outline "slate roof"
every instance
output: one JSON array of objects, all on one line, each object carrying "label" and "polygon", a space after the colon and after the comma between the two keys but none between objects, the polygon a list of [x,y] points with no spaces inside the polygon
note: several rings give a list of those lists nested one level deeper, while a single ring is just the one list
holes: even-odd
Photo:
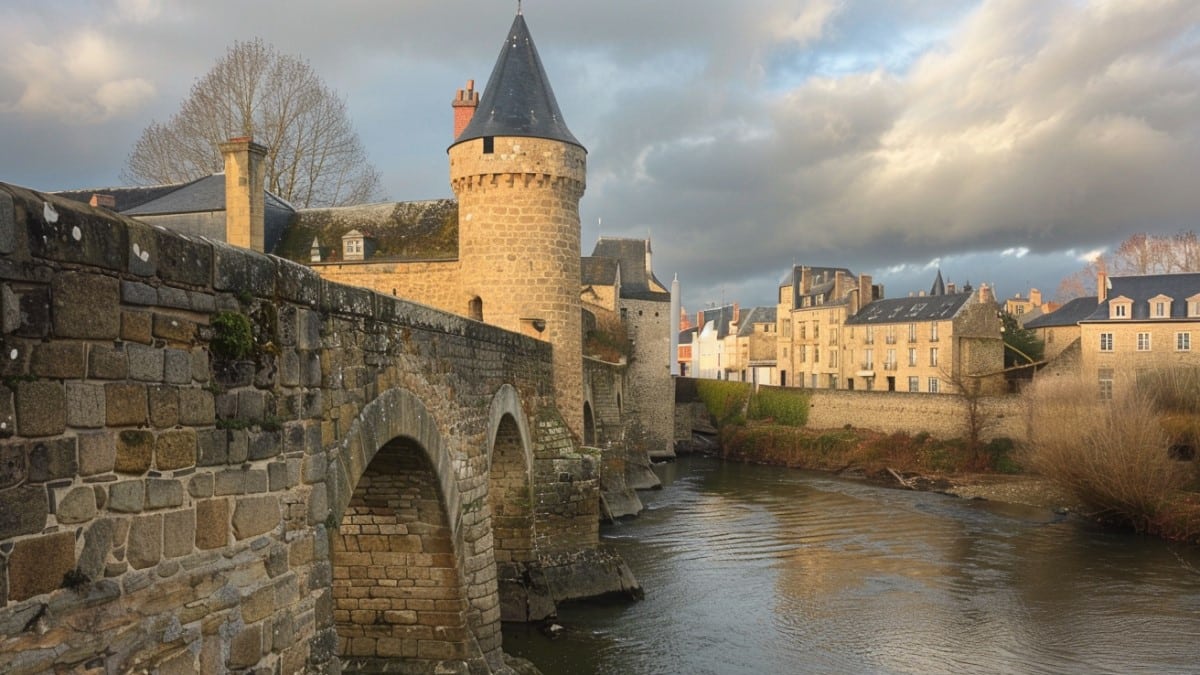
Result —
[{"label": "slate roof", "polygon": [[1097,306],[1097,298],[1093,296],[1072,299],[1055,311],[1032,318],[1022,325],[1025,329],[1030,329],[1067,326],[1076,325],[1094,312]]},{"label": "slate roof", "polygon": [[511,27],[473,117],[454,144],[474,139],[492,136],[510,136],[533,137],[560,141],[583,147],[566,126],[538,53],[522,14],[518,14]]},{"label": "slate roof", "polygon": [[974,293],[964,292],[937,296],[921,296],[875,300],[846,321],[847,325],[887,324],[896,323],[910,323],[951,319],[958,313]]},{"label": "slate roof", "polygon": [[699,333],[699,327],[693,327],[679,331],[679,344],[684,345],[689,345],[693,342],[693,338]]},{"label": "slate roof", "polygon": [[61,191],[50,193],[64,198],[83,203],[89,203],[92,196],[98,194],[110,196],[115,199],[116,205],[113,210],[120,213],[159,198],[190,183],[174,183],[154,186],[114,187]]},{"label": "slate roof", "polygon": [[655,285],[659,288],[667,288],[654,275],[652,270],[646,270],[646,253],[650,245],[647,239],[601,237],[592,251],[592,258],[609,258],[619,261],[621,280],[621,298],[670,302],[670,292],[655,290]]},{"label": "slate roof", "polygon": [[597,285],[608,286],[615,285],[618,277],[619,261],[613,258],[601,257],[590,257],[586,256],[581,258],[581,279],[583,285]]},{"label": "slate roof", "polygon": [[[811,297],[825,296],[833,290],[836,272],[841,271],[846,277],[853,277],[852,273],[848,268],[826,267],[807,267],[810,273],[810,288],[808,293],[801,293],[801,272],[807,266],[793,265],[790,275],[786,276],[780,284],[780,288],[791,285],[792,289],[792,309],[803,308],[802,298]],[[813,302],[809,305],[835,305],[848,302],[847,298],[834,298],[824,297],[821,303]]]},{"label": "slate roof", "polygon": [[213,174],[185,184],[157,198],[121,212],[130,216],[145,215],[157,215],[225,210],[225,174]]},{"label": "slate roof", "polygon": [[754,333],[754,324],[760,324],[764,323],[775,324],[777,317],[777,307],[755,307],[744,313],[739,322],[739,326],[737,335],[740,337],[745,337]]},{"label": "slate roof", "polygon": [[703,310],[703,320],[705,325],[711,322],[716,322],[716,335],[717,339],[722,340],[728,336],[730,324],[734,319],[735,306],[731,305],[725,305],[720,307],[707,309]]},{"label": "slate roof", "polygon": [[1112,299],[1122,296],[1134,301],[1130,318],[1112,319],[1113,322],[1151,320],[1149,300],[1154,297],[1164,295],[1172,298],[1170,317],[1162,320],[1187,318],[1187,306],[1186,299],[1200,293],[1200,272],[1180,274],[1146,275],[1121,277],[1110,277],[1111,287],[1107,293],[1107,300],[1096,305],[1093,312],[1080,321],[1094,322],[1099,321],[1109,321],[1109,304]]}]

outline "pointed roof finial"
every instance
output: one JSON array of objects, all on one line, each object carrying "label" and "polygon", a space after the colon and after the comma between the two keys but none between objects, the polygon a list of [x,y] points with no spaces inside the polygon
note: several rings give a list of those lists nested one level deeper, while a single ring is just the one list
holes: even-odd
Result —
[{"label": "pointed roof finial", "polygon": [[517,14],[520,15],[522,14],[522,0],[517,0]]}]

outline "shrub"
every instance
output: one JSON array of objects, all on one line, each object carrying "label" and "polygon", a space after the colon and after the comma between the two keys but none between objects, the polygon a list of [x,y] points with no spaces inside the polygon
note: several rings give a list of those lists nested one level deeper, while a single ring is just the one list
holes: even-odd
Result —
[{"label": "shrub", "polygon": [[787,426],[802,427],[807,423],[809,408],[809,396],[807,390],[770,387],[760,387],[750,398],[748,417],[754,420],[772,420],[776,423]]},{"label": "shrub", "polygon": [[1162,532],[1180,498],[1180,491],[1189,479],[1190,467],[1169,457],[1170,438],[1161,425],[1157,396],[1149,388],[1134,386],[1117,388],[1111,400],[1100,400],[1091,382],[1057,379],[1039,383],[1030,391],[1032,416],[1031,437],[1026,459],[1029,465],[1067,490],[1101,519],[1128,525],[1142,532]]},{"label": "shrub", "polygon": [[719,426],[744,421],[745,411],[751,391],[751,385],[747,383],[716,380],[701,379],[696,382],[698,395],[705,404],[708,411]]},{"label": "shrub", "polygon": [[253,354],[255,344],[250,320],[243,314],[236,312],[221,312],[214,315],[211,321],[213,336],[210,344],[213,355],[219,359],[234,360],[246,359]]}]

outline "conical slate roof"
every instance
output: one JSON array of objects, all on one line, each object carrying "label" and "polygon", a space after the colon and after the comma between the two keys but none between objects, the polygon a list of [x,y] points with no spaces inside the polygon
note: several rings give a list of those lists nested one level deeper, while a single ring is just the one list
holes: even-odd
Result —
[{"label": "conical slate roof", "polygon": [[946,294],[946,288],[939,268],[937,274],[929,293],[930,296],[940,296]]},{"label": "conical slate roof", "polygon": [[566,126],[535,46],[522,15],[517,14],[481,98],[478,108],[471,121],[456,140],[455,144],[474,139],[492,136],[514,136],[533,137],[560,141],[583,147]]}]

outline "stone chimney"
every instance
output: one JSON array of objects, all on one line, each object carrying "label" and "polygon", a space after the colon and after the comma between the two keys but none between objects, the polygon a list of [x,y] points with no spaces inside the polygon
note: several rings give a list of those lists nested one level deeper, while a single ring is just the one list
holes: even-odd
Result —
[{"label": "stone chimney", "polygon": [[467,81],[465,89],[459,89],[452,105],[454,113],[454,138],[457,139],[473,118],[480,100],[480,94],[474,90],[474,79]]},{"label": "stone chimney", "polygon": [[855,295],[855,300],[851,308],[851,314],[855,314],[864,307],[873,301],[872,276],[865,274],[860,274],[858,278],[858,291]]},{"label": "stone chimney", "polygon": [[265,159],[267,148],[252,141],[251,137],[236,137],[218,146],[224,158],[226,229],[225,239],[227,243],[264,252],[264,226],[265,214],[264,199]]},{"label": "stone chimney", "polygon": [[1031,288],[1029,294],[1029,299],[1034,308],[1039,308],[1043,305],[1042,295],[1041,291],[1035,288]]},{"label": "stone chimney", "polygon": [[807,267],[802,267],[801,269],[799,294],[803,295],[809,293],[812,285],[811,270]]},{"label": "stone chimney", "polygon": [[93,207],[105,208],[115,210],[116,208],[116,199],[114,196],[105,194],[93,193],[89,201],[89,205]]},{"label": "stone chimney", "polygon": [[1098,303],[1104,303],[1107,299],[1107,292],[1109,287],[1107,274],[1103,269],[1097,273],[1097,295]]},{"label": "stone chimney", "polygon": [[957,286],[955,282],[946,282],[946,293],[952,295],[958,292]]}]

